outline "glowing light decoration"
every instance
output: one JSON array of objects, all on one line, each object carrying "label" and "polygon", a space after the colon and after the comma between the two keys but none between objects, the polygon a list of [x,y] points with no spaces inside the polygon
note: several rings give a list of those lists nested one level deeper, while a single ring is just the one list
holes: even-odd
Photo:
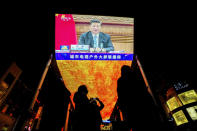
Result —
[{"label": "glowing light decoration", "polygon": [[180,94],[178,94],[179,97],[181,101],[184,105],[195,102],[197,102],[197,95],[195,91],[196,90],[191,90],[184,92]]},{"label": "glowing light decoration", "polygon": [[174,97],[173,97],[167,101],[167,104],[170,110],[171,111],[181,106],[178,102],[176,98]]},{"label": "glowing light decoration", "polygon": [[197,111],[197,106],[193,106],[193,107],[186,108],[186,109],[192,120],[197,120],[197,113],[196,109]]},{"label": "glowing light decoration", "polygon": [[188,123],[188,121],[185,115],[182,110],[178,111],[177,112],[173,114],[173,118],[174,118],[177,126],[182,125],[180,124]]}]

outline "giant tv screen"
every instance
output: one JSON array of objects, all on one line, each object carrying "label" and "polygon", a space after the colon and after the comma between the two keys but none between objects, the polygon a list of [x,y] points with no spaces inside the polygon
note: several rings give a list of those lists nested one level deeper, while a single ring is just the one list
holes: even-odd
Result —
[{"label": "giant tv screen", "polygon": [[101,112],[102,119],[107,120],[109,119],[116,103],[117,99],[117,81],[121,74],[121,68],[123,65],[127,65],[131,66],[133,58],[134,48],[134,19],[127,17],[104,16],[92,15],[66,14],[55,14],[55,53],[57,64],[61,74],[63,80],[66,87],[71,93],[71,101],[74,94],[80,85],[86,85],[88,89],[88,97],[93,98],[97,97],[105,104],[104,108]]}]

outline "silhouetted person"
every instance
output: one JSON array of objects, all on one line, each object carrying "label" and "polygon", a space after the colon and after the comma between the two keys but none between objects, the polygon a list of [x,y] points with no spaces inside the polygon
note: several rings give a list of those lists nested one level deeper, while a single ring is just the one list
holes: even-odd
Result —
[{"label": "silhouetted person", "polygon": [[82,86],[79,86],[78,90],[74,95],[73,101],[75,102],[75,109],[74,122],[73,120],[74,124],[73,126],[74,130],[74,131],[87,130],[88,130],[89,114],[90,107],[90,103],[88,97],[87,98],[88,91],[86,86],[84,85],[80,85]]},{"label": "silhouetted person", "polygon": [[[99,131],[100,129],[100,125],[102,121],[101,114],[100,116],[100,111],[103,109],[104,105],[98,98],[92,98],[89,100],[87,96],[88,92],[87,87],[84,85],[80,85],[82,86],[79,86],[78,90],[74,95],[73,101],[75,102],[74,121],[73,119],[74,123],[73,127],[74,131]],[[98,101],[100,106],[97,105],[97,101]]]},{"label": "silhouetted person", "polygon": [[75,103],[75,109],[76,111],[80,111],[82,109],[87,107],[89,103],[89,100],[87,96],[88,92],[87,87],[85,85],[81,85],[80,87],[79,85],[78,91],[74,94],[74,98],[73,99]]},{"label": "silhouetted person", "polygon": [[135,58],[134,59],[131,67],[129,66],[124,65],[121,69],[121,76],[118,80],[117,84],[118,100],[118,104],[123,114],[123,117],[127,127],[134,129],[132,130],[135,131],[141,130],[141,128],[146,127],[147,130],[152,128],[149,127],[153,126],[154,117],[153,114],[153,108],[154,104],[152,99],[150,95],[147,90],[147,88],[144,82],[143,78],[137,65],[137,62]]},{"label": "silhouetted person", "polygon": [[[91,98],[90,101],[91,110],[90,111],[91,120],[90,121],[90,125],[92,125],[92,130],[95,131],[100,131],[100,125],[102,121],[102,118],[100,112],[104,107],[104,104],[97,98]],[[97,102],[98,100],[99,104],[98,106]]]},{"label": "silhouetted person", "polygon": [[126,124],[125,126],[127,126],[128,128],[129,122],[128,123],[129,117],[129,104],[130,96],[129,98],[130,92],[130,88],[132,88],[131,85],[131,67],[126,65],[124,65],[123,67],[122,65],[121,72],[121,76],[118,80],[117,85],[118,101],[118,105],[120,109],[122,112],[123,118]]}]

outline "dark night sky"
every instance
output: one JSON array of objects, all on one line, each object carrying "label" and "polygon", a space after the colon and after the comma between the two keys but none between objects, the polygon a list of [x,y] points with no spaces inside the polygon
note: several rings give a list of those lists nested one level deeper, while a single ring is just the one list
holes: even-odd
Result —
[{"label": "dark night sky", "polygon": [[15,60],[20,67],[24,70],[24,77],[32,79],[30,81],[35,84],[40,77],[51,52],[55,51],[54,50],[54,13],[65,13],[88,14],[103,15],[120,16],[135,17],[135,53],[137,53],[146,73],[150,79],[154,78],[163,73],[170,77],[185,77],[190,78],[196,69],[195,64],[195,49],[196,39],[195,35],[196,25],[196,21],[194,17],[194,11],[191,9],[186,11],[179,9],[178,10],[162,8],[158,8],[154,10],[146,10],[142,11],[139,9],[135,10],[131,10],[128,8],[124,8],[120,11],[115,8],[76,8],[59,8],[37,7],[16,7],[4,10],[2,14],[3,22],[1,32],[1,57],[5,60],[9,58]]}]

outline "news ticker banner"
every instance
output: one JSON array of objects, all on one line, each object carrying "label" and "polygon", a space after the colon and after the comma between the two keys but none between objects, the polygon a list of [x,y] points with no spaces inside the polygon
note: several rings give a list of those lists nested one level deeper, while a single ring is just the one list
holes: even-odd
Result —
[{"label": "news ticker banner", "polygon": [[56,60],[116,60],[131,61],[133,60],[133,54],[128,54],[122,53],[124,54],[110,53],[57,53],[56,51]]}]

